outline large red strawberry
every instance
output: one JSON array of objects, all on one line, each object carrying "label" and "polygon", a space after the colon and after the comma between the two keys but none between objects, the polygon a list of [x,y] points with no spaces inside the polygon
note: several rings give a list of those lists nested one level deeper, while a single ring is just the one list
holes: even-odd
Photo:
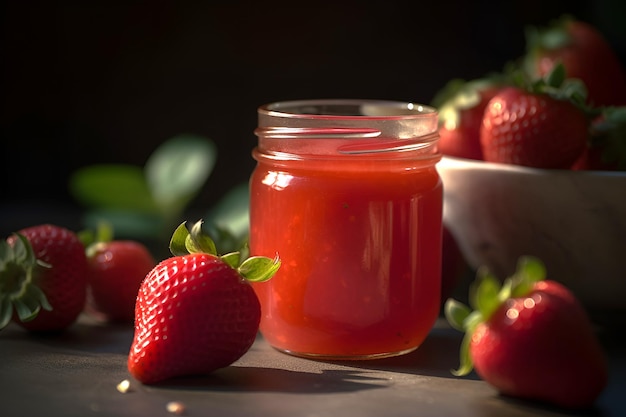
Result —
[{"label": "large red strawberry", "polygon": [[482,151],[480,143],[480,129],[485,108],[490,99],[503,87],[503,82],[490,78],[484,78],[466,82],[462,80],[452,80],[437,94],[432,103],[439,110],[439,137],[438,146],[441,153],[449,156],[479,160],[483,159]]},{"label": "large red strawberry", "polygon": [[559,62],[565,66],[567,77],[578,78],[584,82],[588,90],[588,103],[594,106],[617,106],[626,104],[626,73],[616,53],[612,47],[596,27],[588,23],[575,19],[570,16],[565,16],[544,28],[529,27],[527,31],[527,53],[525,57],[527,68],[532,76],[546,76]]},{"label": "large red strawberry", "polygon": [[585,150],[589,139],[590,113],[584,106],[584,86],[575,80],[564,78],[563,67],[559,64],[550,76],[522,86],[508,87],[503,89],[490,100],[485,111],[480,133],[480,141],[485,161],[519,165],[540,168],[569,169]]},{"label": "large red strawberry", "polygon": [[62,331],[74,323],[84,308],[86,297],[87,262],[83,245],[75,233],[63,227],[50,224],[43,224],[22,229],[1,242],[0,285],[0,328],[5,327],[11,319],[30,331],[49,332]]},{"label": "large red strawberry", "polygon": [[152,254],[143,243],[133,240],[114,240],[112,230],[108,225],[100,224],[95,235],[87,231],[79,235],[86,247],[86,253],[89,267],[86,310],[90,314],[103,321],[125,323],[133,323],[137,293],[144,278],[155,266],[156,262]]},{"label": "large red strawberry", "polygon": [[590,408],[607,385],[608,373],[605,355],[586,312],[574,295],[560,282],[545,279],[545,267],[539,260],[531,257],[522,257],[515,274],[502,283],[484,269],[479,269],[477,280],[470,294],[470,304],[475,310],[451,298],[447,301],[445,307],[446,318],[453,327],[466,333],[461,346],[460,367],[454,373],[459,376],[466,375],[474,368],[480,377],[504,395],[547,403],[570,409]]},{"label": "large red strawberry", "polygon": [[231,364],[247,352],[256,338],[261,314],[259,301],[247,280],[260,281],[269,279],[278,269],[280,265],[278,258],[250,257],[241,262],[241,253],[235,252],[220,257],[215,254],[215,246],[212,240],[202,232],[202,222],[196,222],[189,231],[184,223],[179,226],[172,237],[170,248],[174,256],[160,262],[145,278],[138,293],[136,304],[135,331],[128,359],[128,369],[136,379],[146,384],[152,384],[174,377],[208,373]]}]

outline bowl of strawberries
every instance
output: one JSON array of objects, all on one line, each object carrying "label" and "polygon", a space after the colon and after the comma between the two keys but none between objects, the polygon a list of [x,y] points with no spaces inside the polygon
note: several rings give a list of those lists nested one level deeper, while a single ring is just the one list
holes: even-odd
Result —
[{"label": "bowl of strawberries", "polygon": [[444,186],[444,222],[455,238],[466,260],[471,267],[488,266],[496,276],[504,278],[513,273],[520,255],[532,255],[544,260],[549,278],[565,283],[578,296],[583,304],[594,310],[626,310],[626,172],[550,170],[517,166],[444,156],[438,166]]},{"label": "bowl of strawberries", "polygon": [[[444,223],[455,239],[468,264],[473,268],[488,267],[495,275],[503,279],[513,274],[520,256],[530,255],[541,259],[546,266],[548,277],[567,285],[589,310],[597,313],[626,312],[626,81],[625,72],[606,43],[595,47],[592,59],[580,39],[570,40],[567,57],[555,46],[539,51],[530,47],[520,66],[507,67],[508,72],[465,82],[453,80],[432,103],[440,110],[440,150],[443,156],[437,167],[444,185]],[[604,42],[592,26],[569,20],[563,27],[571,38],[590,32],[596,42]],[[592,65],[587,71],[572,61],[577,53],[580,60]],[[604,50],[608,58],[597,53]]]}]

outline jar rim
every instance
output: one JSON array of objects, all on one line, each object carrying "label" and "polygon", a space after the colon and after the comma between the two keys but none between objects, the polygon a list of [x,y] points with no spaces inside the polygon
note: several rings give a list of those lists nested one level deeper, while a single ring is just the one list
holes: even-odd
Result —
[{"label": "jar rim", "polygon": [[423,155],[436,152],[436,144],[438,140],[438,112],[434,107],[400,101],[360,99],[315,99],[276,102],[258,107],[258,127],[254,131],[259,139],[259,147],[264,150],[288,154],[325,155],[364,155],[388,153],[403,153],[407,151],[417,151]]},{"label": "jar rim", "polygon": [[262,105],[258,109],[258,114],[272,117],[318,119],[330,120],[352,118],[362,120],[395,120],[412,119],[426,117],[437,117],[437,109],[431,106],[410,102],[392,100],[370,99],[313,99],[309,100],[297,100],[281,101]]}]

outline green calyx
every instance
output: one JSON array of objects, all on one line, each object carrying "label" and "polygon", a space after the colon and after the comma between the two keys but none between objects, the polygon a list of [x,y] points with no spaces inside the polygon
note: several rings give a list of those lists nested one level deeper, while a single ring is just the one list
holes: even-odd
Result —
[{"label": "green calyx", "polygon": [[568,101],[578,108],[591,119],[599,114],[599,110],[591,107],[586,104],[588,93],[586,86],[583,81],[577,78],[568,78],[565,67],[561,62],[557,62],[550,72],[543,77],[533,77],[521,70],[512,70],[511,77],[515,85],[533,94],[545,94],[557,100]]},{"label": "green calyx", "polygon": [[573,39],[568,29],[569,25],[576,20],[571,15],[564,15],[559,18],[552,21],[546,27],[540,27],[532,25],[526,26],[524,30],[526,48],[526,52],[521,58],[520,63],[526,73],[536,77],[538,63],[541,58],[552,53],[552,52],[561,50],[572,44]]},{"label": "green calyx", "polygon": [[204,232],[202,226],[201,220],[192,225],[190,230],[187,227],[186,222],[181,223],[174,232],[170,242],[170,251],[175,256],[182,256],[195,253],[207,253],[219,257],[227,264],[238,271],[243,278],[251,282],[261,282],[269,280],[280,268],[281,262],[277,255],[274,259],[262,256],[255,256],[249,257],[243,253],[244,249],[218,256],[215,244],[209,235]]},{"label": "green calyx", "polygon": [[492,72],[481,78],[466,80],[458,78],[450,80],[446,85],[435,94],[430,104],[434,107],[439,109],[440,119],[440,123],[459,118],[459,111],[466,110],[475,107],[481,103],[481,92],[488,89],[500,87],[511,84],[511,81],[506,73],[500,73]]},{"label": "green calyx", "polygon": [[607,107],[602,110],[601,121],[594,123],[591,130],[590,147],[597,148],[602,150],[601,156],[604,163],[609,164],[614,164],[618,170],[626,171],[626,105],[619,107]]},{"label": "green calyx", "polygon": [[473,333],[480,324],[488,321],[492,316],[508,299],[522,297],[530,293],[534,287],[535,283],[545,279],[546,275],[545,267],[539,259],[529,256],[523,256],[518,261],[517,268],[513,275],[501,282],[485,267],[478,268],[476,280],[470,285],[469,299],[470,307],[454,299],[448,299],[445,304],[444,309],[445,316],[449,324],[455,329],[465,333],[460,350],[460,367],[452,372],[455,376],[464,376],[472,371],[473,365],[469,350]]},{"label": "green calyx", "polygon": [[526,51],[532,58],[536,58],[536,55],[549,51],[560,49],[572,44],[573,41],[568,29],[569,24],[575,21],[575,18],[566,14],[552,21],[545,27],[541,27],[530,25],[525,28]]},{"label": "green calyx", "polygon": [[53,310],[44,293],[35,283],[35,277],[38,268],[49,268],[50,266],[36,259],[31,244],[25,236],[16,233],[14,243],[10,244],[5,240],[0,241],[0,329],[6,328],[15,313],[22,322],[33,320],[39,313],[41,309],[48,310]]},{"label": "green calyx", "polygon": [[94,256],[101,244],[110,242],[114,239],[113,227],[108,221],[100,221],[97,225],[96,230],[86,229],[77,233],[79,239],[85,248],[87,257],[90,258]]}]

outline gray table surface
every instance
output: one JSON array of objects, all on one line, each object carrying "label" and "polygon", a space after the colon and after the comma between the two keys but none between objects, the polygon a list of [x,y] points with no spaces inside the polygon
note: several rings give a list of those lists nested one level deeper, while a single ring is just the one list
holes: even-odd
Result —
[{"label": "gray table surface", "polygon": [[[176,379],[158,386],[145,386],[132,379],[126,368],[127,353],[133,336],[132,326],[100,325],[87,317],[82,318],[64,334],[51,337],[35,337],[13,324],[0,333],[0,417],[25,416],[148,416],[152,417],[172,415],[165,408],[170,401],[178,401],[185,405],[185,416],[300,416],[315,417],[334,416],[351,417],[386,416],[511,416],[626,416],[626,358],[624,342],[613,332],[604,332],[601,336],[611,361],[610,382],[594,409],[572,414],[551,407],[519,401],[501,396],[474,374],[464,378],[455,377],[449,371],[458,364],[458,348],[462,334],[452,330],[441,318],[419,350],[401,357],[359,362],[322,362],[293,357],[272,349],[260,335],[252,348],[239,361],[208,376]],[[130,392],[120,393],[115,387],[125,378],[131,382]]]}]

